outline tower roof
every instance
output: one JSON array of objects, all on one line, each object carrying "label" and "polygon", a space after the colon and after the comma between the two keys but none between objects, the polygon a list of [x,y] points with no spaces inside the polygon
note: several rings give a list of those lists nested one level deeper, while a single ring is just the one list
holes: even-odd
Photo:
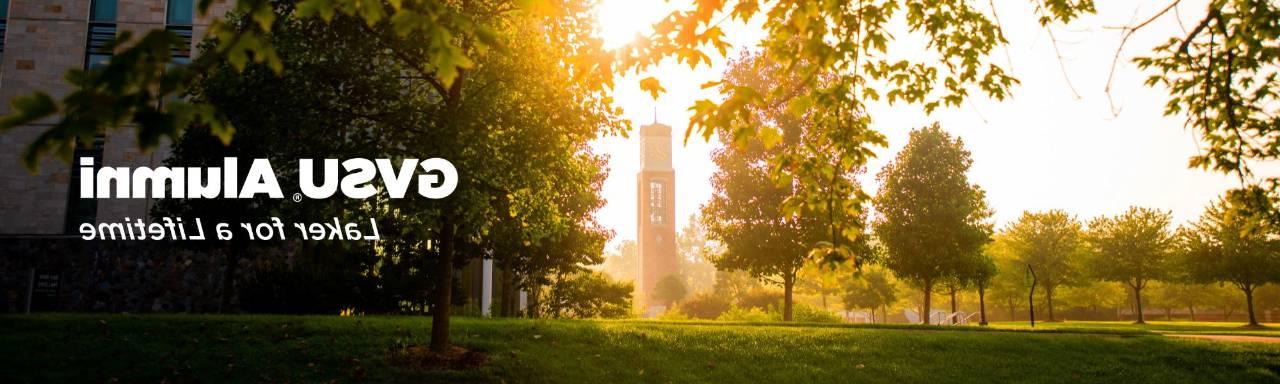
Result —
[{"label": "tower roof", "polygon": [[655,123],[650,124],[642,126],[640,130],[641,136],[660,136],[671,137],[671,127],[667,125],[655,122]]}]

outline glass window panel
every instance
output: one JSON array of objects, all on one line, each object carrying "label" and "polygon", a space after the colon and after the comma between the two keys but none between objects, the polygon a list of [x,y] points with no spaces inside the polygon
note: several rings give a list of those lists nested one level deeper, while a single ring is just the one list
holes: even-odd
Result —
[{"label": "glass window panel", "polygon": [[193,33],[191,27],[183,26],[172,26],[165,28],[170,32],[176,35],[177,39],[171,48],[171,57],[175,58],[183,57],[190,58],[192,54],[192,45]]},{"label": "glass window panel", "polygon": [[113,53],[109,48],[109,44],[115,37],[116,33],[116,29],[115,25],[109,24],[91,24],[89,27],[89,33],[86,51],[86,55],[85,68],[90,69],[99,68],[106,65]]},{"label": "glass window panel", "polygon": [[115,21],[117,16],[117,0],[92,0],[91,2],[90,21]]},{"label": "glass window panel", "polygon": [[194,13],[193,0],[168,0],[167,15],[167,24],[176,25],[190,25],[193,23]]},{"label": "glass window panel", "polygon": [[[80,174],[79,160],[73,160],[72,165],[70,182],[68,190],[68,201],[64,226],[64,233],[77,233],[79,226],[83,223],[96,224],[97,200],[92,198],[83,199],[79,197],[79,187],[80,179],[84,177],[94,178],[94,174],[84,175]],[[92,145],[82,142],[77,143],[73,159],[77,159],[81,157],[90,157],[94,159],[94,170],[101,169],[103,158],[103,149],[105,138],[97,135],[93,141]]]}]

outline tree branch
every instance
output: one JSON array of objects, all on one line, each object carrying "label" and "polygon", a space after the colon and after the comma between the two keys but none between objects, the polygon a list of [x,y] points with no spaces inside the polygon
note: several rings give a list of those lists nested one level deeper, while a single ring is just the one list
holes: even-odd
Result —
[{"label": "tree branch", "polygon": [[1132,26],[1125,26],[1121,29],[1124,31],[1121,41],[1115,52],[1110,68],[1104,91],[1107,96],[1113,117],[1118,116],[1118,111],[1115,105],[1111,92],[1114,76],[1118,62],[1124,47],[1131,36],[1154,21],[1172,10],[1176,10],[1176,6],[1180,3],[1180,0],[1175,0],[1160,11],[1139,24]]}]

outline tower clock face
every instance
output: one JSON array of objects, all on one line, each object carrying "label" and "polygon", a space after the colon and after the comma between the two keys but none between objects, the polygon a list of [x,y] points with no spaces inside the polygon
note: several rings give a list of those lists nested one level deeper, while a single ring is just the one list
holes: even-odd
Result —
[{"label": "tower clock face", "polygon": [[668,169],[671,165],[671,152],[670,143],[654,138],[645,140],[643,150],[640,155],[642,167],[649,169]]},{"label": "tower clock face", "polygon": [[666,143],[654,143],[654,160],[670,159],[670,145],[662,145]]}]

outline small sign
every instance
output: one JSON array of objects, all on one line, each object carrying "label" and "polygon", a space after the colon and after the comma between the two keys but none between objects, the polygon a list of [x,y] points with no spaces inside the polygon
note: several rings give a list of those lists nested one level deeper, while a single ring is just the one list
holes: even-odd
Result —
[{"label": "small sign", "polygon": [[36,273],[33,286],[31,311],[52,311],[57,309],[60,286],[60,275],[55,273]]}]

